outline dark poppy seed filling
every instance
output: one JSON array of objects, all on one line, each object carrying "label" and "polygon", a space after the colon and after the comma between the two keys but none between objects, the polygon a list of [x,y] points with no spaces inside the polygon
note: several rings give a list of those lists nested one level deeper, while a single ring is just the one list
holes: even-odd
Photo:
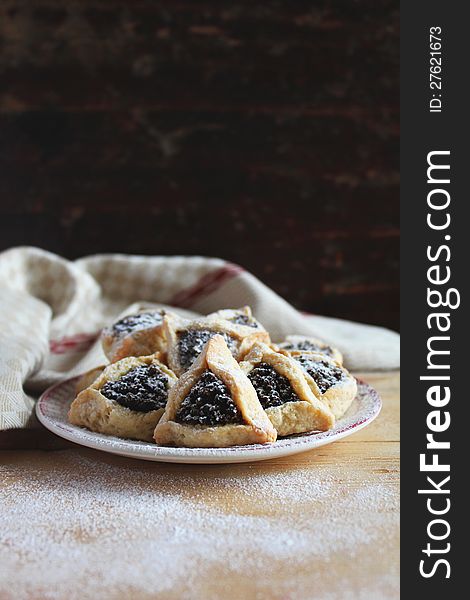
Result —
[{"label": "dark poppy seed filling", "polygon": [[164,312],[162,311],[157,311],[153,312],[146,312],[134,315],[130,315],[123,318],[113,324],[112,329],[116,335],[121,336],[140,330],[156,326],[162,323]]},{"label": "dark poppy seed filling", "polygon": [[317,344],[308,340],[304,340],[293,343],[287,343],[281,346],[283,349],[288,350],[306,351],[317,352],[325,354],[329,356],[333,356],[333,349],[330,347]]},{"label": "dark poppy seed filling", "polygon": [[233,317],[229,319],[230,322],[255,328],[258,328],[258,324],[252,317],[242,314]]},{"label": "dark poppy seed filling", "polygon": [[229,390],[225,384],[215,375],[210,370],[206,370],[191,389],[187,396],[183,399],[176,417],[176,421],[185,424],[211,426],[242,423],[241,413],[233,401]]},{"label": "dark poppy seed filling", "polygon": [[266,363],[260,363],[249,372],[248,377],[256,391],[260,402],[263,408],[266,409],[282,405],[288,402],[295,402],[299,401],[299,397],[295,393],[288,379],[280,374],[270,365]]},{"label": "dark poppy seed filling", "polygon": [[115,381],[109,381],[101,388],[100,392],[107,398],[115,401],[121,405],[132,410],[140,412],[148,412],[165,407],[167,401],[168,391],[168,376],[164,373],[155,365],[142,365],[133,369]]},{"label": "dark poppy seed filling", "polygon": [[294,357],[301,365],[304,370],[314,379],[321,393],[325,393],[330,388],[345,378],[345,371],[327,362],[311,358],[305,355],[300,355]]},{"label": "dark poppy seed filling", "polygon": [[179,334],[179,339],[178,346],[180,366],[184,369],[188,369],[203,350],[204,346],[209,339],[218,334],[224,338],[230,351],[235,354],[237,349],[237,345],[234,339],[227,334],[209,330],[201,330],[189,329]]}]

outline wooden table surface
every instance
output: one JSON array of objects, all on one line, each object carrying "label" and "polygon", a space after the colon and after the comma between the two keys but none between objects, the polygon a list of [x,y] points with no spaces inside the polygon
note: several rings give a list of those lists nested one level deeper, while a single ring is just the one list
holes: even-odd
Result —
[{"label": "wooden table surface", "polygon": [[399,598],[399,373],[360,373],[381,395],[385,406],[374,424],[339,442],[303,454],[252,464],[230,465],[179,465],[139,462],[79,447],[43,434],[10,436],[10,449],[0,450],[0,598],[113,598],[294,599],[379,599]]}]

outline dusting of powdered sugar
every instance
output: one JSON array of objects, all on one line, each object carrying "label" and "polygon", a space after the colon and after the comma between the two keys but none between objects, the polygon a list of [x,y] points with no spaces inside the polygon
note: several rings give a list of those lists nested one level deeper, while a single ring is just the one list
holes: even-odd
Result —
[{"label": "dusting of powdered sugar", "polygon": [[[280,598],[298,599],[310,598],[330,563],[338,557],[351,562],[351,576],[357,569],[354,563],[367,544],[377,552],[393,551],[398,525],[398,488],[382,474],[379,482],[373,479],[366,481],[346,465],[317,464],[299,467],[270,464],[197,467],[193,470],[175,465],[145,464],[101,455],[87,450],[52,452],[55,469],[45,468],[44,463],[24,460],[0,468],[0,596],[7,598],[14,589],[14,598],[80,599],[106,597],[217,598],[222,596],[221,582],[232,575],[239,584],[239,597],[268,598],[274,582]],[[387,570],[378,577],[375,572],[371,598],[388,598],[398,573]],[[332,580],[331,598],[344,598],[336,588]],[[362,562],[359,569],[367,571],[368,565]]]}]

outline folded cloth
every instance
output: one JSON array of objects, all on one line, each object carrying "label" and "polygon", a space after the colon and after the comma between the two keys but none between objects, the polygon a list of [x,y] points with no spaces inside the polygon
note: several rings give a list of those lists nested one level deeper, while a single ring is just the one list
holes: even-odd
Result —
[{"label": "folded cloth", "polygon": [[344,356],[346,366],[352,370],[377,370],[394,369],[399,366],[399,337],[397,333],[378,327],[313,315],[302,314],[244,269],[220,259],[194,256],[154,257],[115,254],[90,256],[72,262],[38,248],[18,247],[0,253],[0,430],[34,425],[33,409],[36,396],[51,384],[83,372],[106,362],[98,338],[100,329],[120,315],[150,305],[165,306],[183,315],[194,316],[225,308],[250,305],[256,318],[269,330],[274,341],[280,341],[288,334],[301,334],[318,337],[339,348]]}]

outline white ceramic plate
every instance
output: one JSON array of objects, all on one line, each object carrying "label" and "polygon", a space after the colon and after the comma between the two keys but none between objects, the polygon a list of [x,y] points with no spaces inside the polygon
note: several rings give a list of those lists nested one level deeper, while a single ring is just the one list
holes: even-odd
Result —
[{"label": "white ceramic plate", "polygon": [[258,444],[225,448],[175,448],[159,446],[155,444],[124,439],[92,432],[70,424],[67,419],[68,410],[75,395],[75,386],[78,378],[72,378],[53,386],[44,392],[37,402],[36,411],[38,418],[45,427],[61,437],[81,445],[111,453],[144,460],[181,463],[235,463],[265,460],[298,453],[325,445],[350,435],[366,426],[374,420],[380,412],[382,404],[379,395],[370,385],[358,380],[358,394],[345,416],[337,422],[334,428],[326,432],[312,432],[280,439],[273,443],[264,445]]}]

